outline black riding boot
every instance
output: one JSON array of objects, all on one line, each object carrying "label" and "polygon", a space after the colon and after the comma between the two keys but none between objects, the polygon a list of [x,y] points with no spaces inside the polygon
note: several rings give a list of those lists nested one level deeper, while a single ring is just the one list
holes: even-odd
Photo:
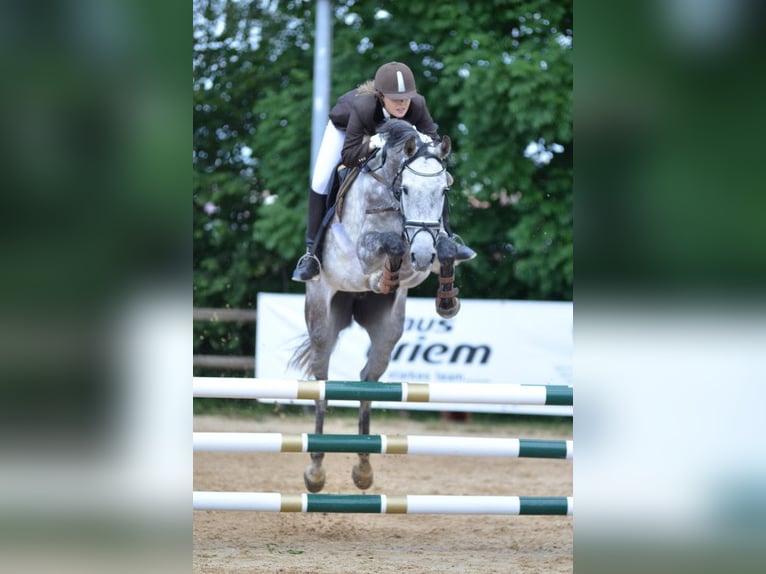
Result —
[{"label": "black riding boot", "polygon": [[[457,246],[457,253],[454,261],[467,261],[476,257],[476,252],[465,244],[456,242]],[[450,238],[454,238],[454,234],[451,228],[449,220],[449,207],[447,202],[445,201],[443,212],[443,226],[447,234]]]},{"label": "black riding boot", "polygon": [[457,246],[457,251],[455,259],[457,261],[466,261],[471,260],[477,256],[476,252],[465,244],[456,242]]},{"label": "black riding boot", "polygon": [[307,229],[305,238],[307,251],[299,260],[292,276],[292,280],[300,282],[306,282],[314,279],[319,275],[320,269],[320,264],[315,252],[318,242],[317,236],[326,210],[326,196],[315,192],[312,189],[309,194],[308,208]]}]

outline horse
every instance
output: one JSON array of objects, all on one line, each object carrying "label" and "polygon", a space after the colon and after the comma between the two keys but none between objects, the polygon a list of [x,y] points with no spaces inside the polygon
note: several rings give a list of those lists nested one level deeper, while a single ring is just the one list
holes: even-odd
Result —
[{"label": "horse", "polygon": [[[432,271],[440,276],[435,309],[441,317],[454,317],[461,308],[454,283],[456,243],[444,229],[443,216],[448,206],[448,192],[452,179],[447,170],[447,160],[451,151],[451,141],[448,135],[436,142],[416,131],[413,125],[403,120],[390,119],[378,129],[385,145],[359,171],[345,194],[340,195],[320,249],[321,271],[317,280],[307,282],[304,312],[308,335],[296,350],[290,362],[308,377],[327,380],[330,358],[341,331],[355,321],[366,330],[370,340],[366,363],[360,373],[360,381],[378,381],[388,367],[393,349],[403,334],[407,290],[423,283]],[[324,487],[326,475],[322,465],[324,453],[310,453],[311,461],[304,473],[304,481],[309,492],[319,492]],[[372,486],[373,474],[368,453],[358,453],[359,460],[352,470],[352,479],[360,490]],[[370,401],[360,401],[358,434],[370,434]],[[315,434],[322,434],[327,400],[317,400],[315,411]]]}]

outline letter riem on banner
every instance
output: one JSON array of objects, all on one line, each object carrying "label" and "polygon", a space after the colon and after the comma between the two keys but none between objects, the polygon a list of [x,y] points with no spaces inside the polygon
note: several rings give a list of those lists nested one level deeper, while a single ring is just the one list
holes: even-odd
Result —
[{"label": "letter riem on banner", "polygon": [[402,401],[407,402],[430,402],[430,388],[428,384],[420,383],[402,383]]}]

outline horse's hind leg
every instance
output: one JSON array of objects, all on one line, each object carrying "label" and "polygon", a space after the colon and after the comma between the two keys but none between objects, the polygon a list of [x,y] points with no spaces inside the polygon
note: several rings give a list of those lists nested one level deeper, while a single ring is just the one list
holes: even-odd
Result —
[{"label": "horse's hind leg", "polygon": [[[364,381],[378,381],[388,366],[393,349],[402,336],[407,289],[402,287],[396,295],[368,295],[364,300],[358,301],[354,308],[354,316],[359,324],[368,332],[371,342],[366,364],[360,374],[360,379]],[[352,468],[352,477],[356,486],[361,489],[368,489],[373,484],[373,473],[369,453],[358,453],[358,463]],[[370,401],[360,401],[359,434],[370,434]]]},{"label": "horse's hind leg", "polygon": [[[304,482],[307,489],[311,492],[318,492],[322,490],[325,484],[326,474],[322,465],[325,453],[312,452],[310,455],[311,462],[304,472]],[[327,400],[318,400],[314,402],[316,403],[315,434],[323,434],[323,425],[327,404]]]},{"label": "horse's hind leg", "polygon": [[[306,317],[310,335],[311,349],[310,371],[317,380],[327,380],[330,357],[340,331],[351,323],[353,296],[342,293],[337,293],[329,299],[321,290],[324,284],[321,280],[316,284],[307,284]],[[310,453],[311,462],[304,472],[304,482],[309,492],[320,492],[325,485],[326,473],[322,466],[325,453]],[[316,400],[315,434],[322,434],[327,404],[327,400]]]},{"label": "horse's hind leg", "polygon": [[[358,453],[359,461],[352,469],[352,478],[356,486],[360,489],[367,489],[373,484],[373,470],[369,460],[369,453]],[[359,424],[359,434],[364,435],[369,434],[370,424],[370,401],[360,401]]]}]

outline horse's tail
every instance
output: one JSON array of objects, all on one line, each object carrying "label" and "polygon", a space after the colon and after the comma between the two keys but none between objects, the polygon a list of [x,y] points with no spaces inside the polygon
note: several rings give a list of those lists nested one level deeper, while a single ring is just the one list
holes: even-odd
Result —
[{"label": "horse's tail", "polygon": [[298,345],[288,363],[288,367],[298,369],[306,379],[307,379],[313,376],[310,363],[311,351],[310,339],[307,334],[302,342]]}]

